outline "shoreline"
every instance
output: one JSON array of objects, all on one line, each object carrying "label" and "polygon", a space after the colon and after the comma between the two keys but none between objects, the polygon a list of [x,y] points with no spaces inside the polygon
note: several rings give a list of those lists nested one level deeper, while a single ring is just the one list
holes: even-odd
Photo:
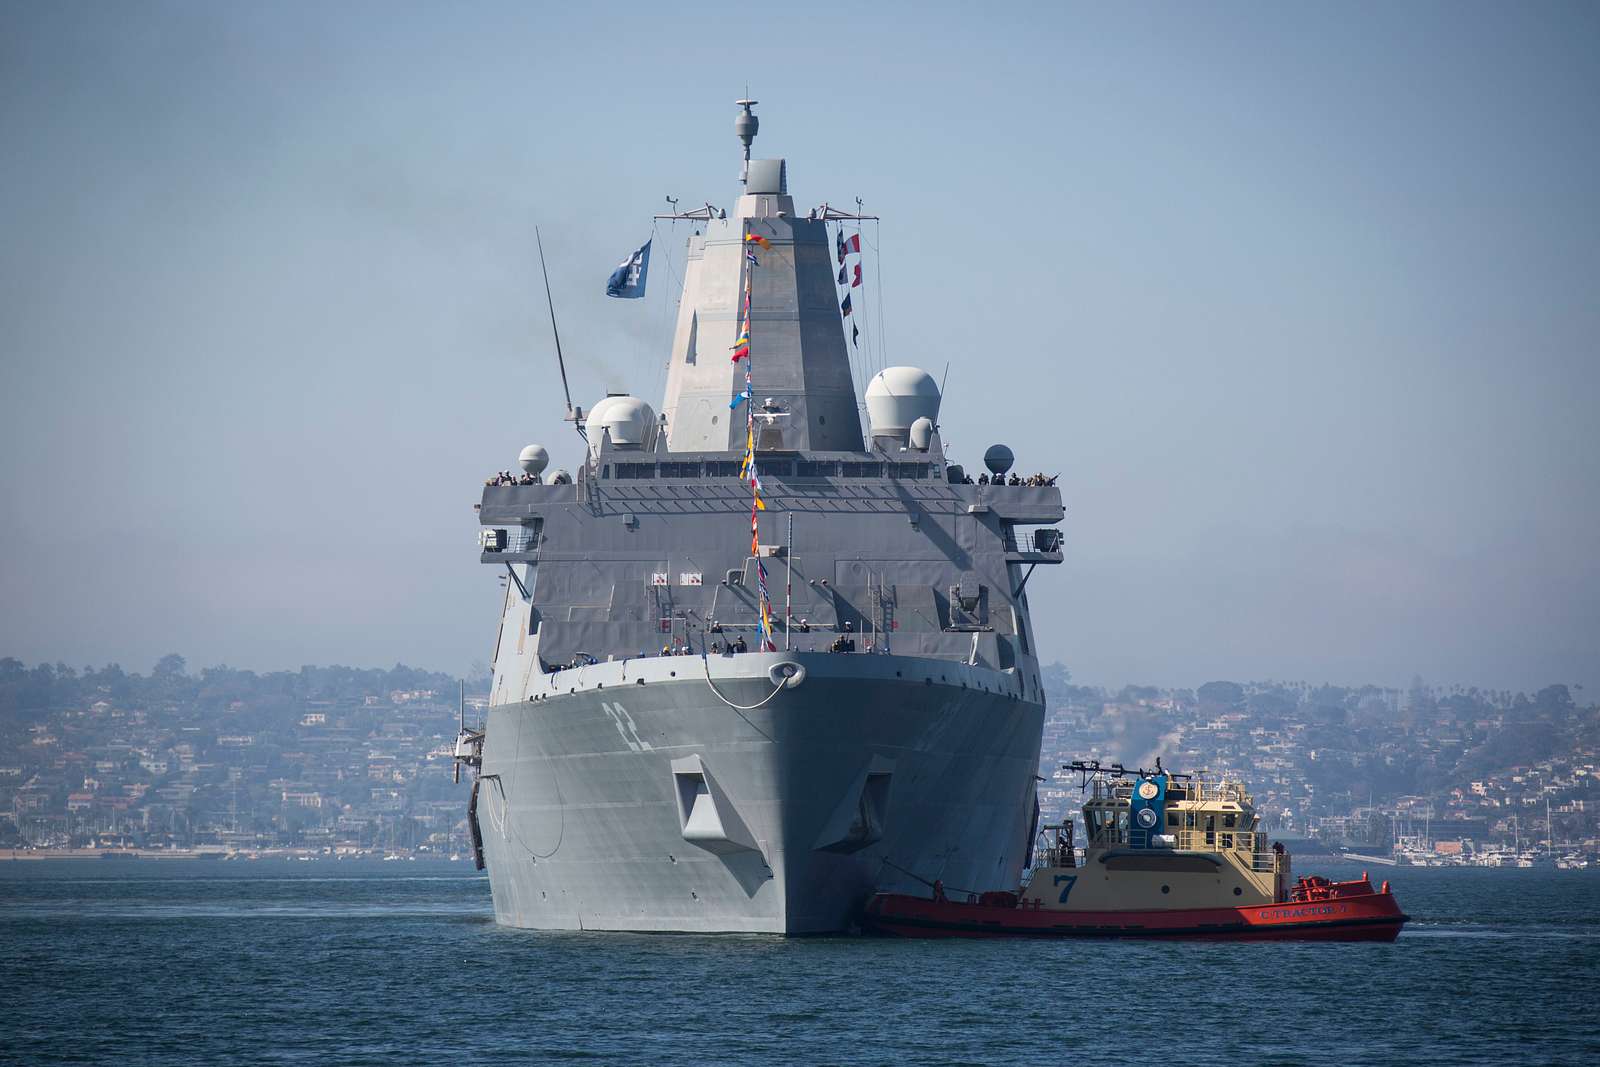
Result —
[{"label": "shoreline", "polygon": [[136,860],[177,861],[218,861],[225,862],[279,860],[306,862],[371,861],[415,862],[450,864],[471,863],[471,857],[424,853],[369,851],[333,853],[307,849],[239,849],[208,848],[184,850],[166,849],[0,849],[0,863],[54,860],[93,860],[120,863]]}]

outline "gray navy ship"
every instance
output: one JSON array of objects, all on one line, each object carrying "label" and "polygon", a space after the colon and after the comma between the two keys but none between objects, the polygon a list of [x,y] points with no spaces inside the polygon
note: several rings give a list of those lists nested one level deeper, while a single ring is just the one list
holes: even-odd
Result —
[{"label": "gray navy ship", "polygon": [[1032,849],[1044,703],[1026,586],[1035,565],[1061,563],[1061,496],[1053,484],[1009,484],[1010,450],[990,447],[977,483],[944,450],[939,426],[940,386],[922,369],[888,366],[857,397],[834,275],[848,247],[841,228],[862,218],[825,207],[797,214],[784,159],[750,159],[757,118],[741,100],[742,191],[733,210],[706,209],[673,217],[695,219],[660,412],[636,396],[610,396],[574,416],[587,433],[576,472],[550,471],[543,447],[524,449],[522,484],[488,484],[479,505],[481,558],[506,579],[489,705],[480,730],[463,731],[455,755],[474,777],[468,818],[499,922],[523,928],[812,934],[847,930],[874,891],[976,890],[1015,885]]}]

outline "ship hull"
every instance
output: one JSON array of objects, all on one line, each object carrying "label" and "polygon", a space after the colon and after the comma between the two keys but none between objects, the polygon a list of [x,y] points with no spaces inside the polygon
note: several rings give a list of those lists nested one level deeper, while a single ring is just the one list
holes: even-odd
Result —
[{"label": "ship hull", "polygon": [[931,938],[972,937],[1059,937],[1168,938],[1214,940],[1294,940],[1395,941],[1406,919],[1391,893],[1373,893],[1327,900],[1230,908],[1173,909],[1130,911],[1069,911],[934,900],[902,894],[884,894],[874,897],[865,910],[862,923],[870,931],[893,936]]},{"label": "ship hull", "polygon": [[[912,657],[810,653],[747,654],[732,656],[654,658],[596,665],[534,679],[533,699],[491,706],[484,743],[478,814],[497,920],[513,927],[557,929],[816,934],[847,930],[872,894],[937,878],[952,886],[1004,883],[1018,877],[1026,856],[1044,709],[1021,698],[1023,687],[1012,673]],[[770,672],[784,663],[804,668],[799,684],[777,685]]]}]

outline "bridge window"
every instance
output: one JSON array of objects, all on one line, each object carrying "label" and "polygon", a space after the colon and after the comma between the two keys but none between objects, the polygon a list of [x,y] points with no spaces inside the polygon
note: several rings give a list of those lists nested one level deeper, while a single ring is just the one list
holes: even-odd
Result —
[{"label": "bridge window", "polygon": [[735,478],[739,476],[741,464],[737,461],[708,461],[705,465],[705,473],[707,477],[718,478]]},{"label": "bridge window", "polygon": [[847,478],[879,478],[883,476],[883,464],[874,462],[844,462],[842,466],[843,476]]},{"label": "bridge window", "polygon": [[817,478],[836,477],[839,472],[839,463],[834,461],[815,461],[799,460],[796,465],[796,476],[804,478]]},{"label": "bridge window", "polygon": [[614,465],[615,478],[619,480],[632,479],[652,479],[656,477],[656,465],[652,463],[623,463],[619,462]]},{"label": "bridge window", "polygon": [[698,479],[700,475],[700,464],[696,462],[661,462],[659,466],[660,478],[671,478]]}]

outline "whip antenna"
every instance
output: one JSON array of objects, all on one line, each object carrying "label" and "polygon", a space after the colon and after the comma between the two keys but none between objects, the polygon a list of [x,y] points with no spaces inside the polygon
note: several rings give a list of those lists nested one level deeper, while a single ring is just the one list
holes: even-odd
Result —
[{"label": "whip antenna", "polygon": [[581,409],[575,409],[572,402],[556,320],[545,258],[542,248],[542,238],[536,225],[536,239],[541,265],[541,270],[547,297],[547,301],[567,412],[566,421],[572,421],[580,436],[587,442],[586,432],[581,421],[582,415]]}]

